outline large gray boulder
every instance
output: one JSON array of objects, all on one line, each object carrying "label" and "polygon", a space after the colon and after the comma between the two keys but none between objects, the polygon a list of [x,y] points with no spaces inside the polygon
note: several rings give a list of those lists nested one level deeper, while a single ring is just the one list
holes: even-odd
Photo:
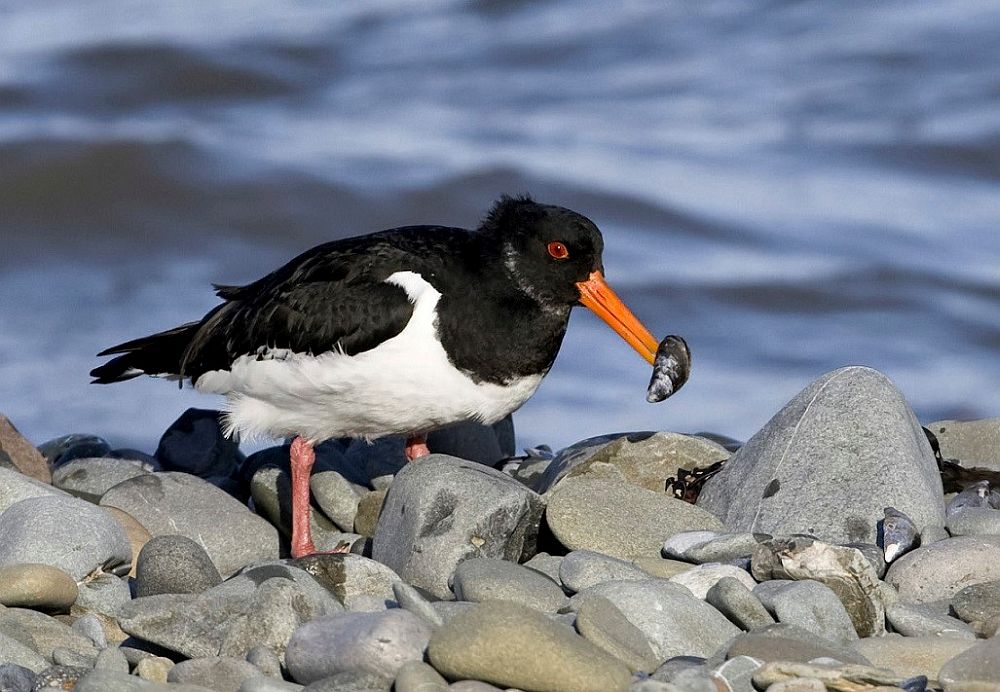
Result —
[{"label": "large gray boulder", "polygon": [[117,484],[102,496],[101,505],[115,507],[133,516],[154,536],[178,534],[192,539],[204,548],[223,577],[228,576],[249,563],[277,558],[279,553],[279,539],[277,530],[271,524],[225,492],[196,476],[179,472],[163,472],[138,476]]},{"label": "large gray boulder", "polygon": [[519,562],[534,555],[539,524],[544,505],[540,497],[509,476],[481,464],[443,455],[434,454],[407,465],[396,477],[386,498],[373,541],[373,558],[391,568],[407,582],[425,590],[439,598],[452,598],[449,579],[460,562],[473,557],[490,557]]},{"label": "large gray boulder", "polygon": [[907,402],[887,377],[870,368],[850,366],[825,374],[796,396],[726,463],[722,471],[706,483],[697,504],[721,517],[731,531],[765,531],[774,534],[807,533],[832,542],[877,542],[877,524],[885,507],[892,506],[908,515],[920,529],[945,524],[941,479],[929,443]]}]

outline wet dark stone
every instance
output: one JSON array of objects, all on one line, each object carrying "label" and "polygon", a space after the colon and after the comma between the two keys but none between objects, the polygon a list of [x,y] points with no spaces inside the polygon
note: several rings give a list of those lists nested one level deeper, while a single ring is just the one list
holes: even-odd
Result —
[{"label": "wet dark stone", "polygon": [[94,435],[86,434],[69,434],[52,439],[39,445],[38,450],[44,456],[50,467],[54,468],[78,458],[96,458],[108,456],[111,449],[110,444],[102,438]]},{"label": "wet dark stone", "polygon": [[214,477],[230,478],[234,476],[245,458],[239,450],[237,443],[223,434],[220,424],[220,411],[191,408],[184,412],[167,430],[162,436],[154,456],[162,463],[164,470],[185,472],[207,479]]}]

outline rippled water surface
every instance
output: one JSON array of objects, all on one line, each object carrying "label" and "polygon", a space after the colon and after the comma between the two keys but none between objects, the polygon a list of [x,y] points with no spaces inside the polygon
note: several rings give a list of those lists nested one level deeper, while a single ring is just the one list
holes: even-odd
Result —
[{"label": "rippled water surface", "polygon": [[659,406],[644,402],[649,368],[590,313],[575,314],[561,355],[539,392],[515,418],[521,444],[562,443],[617,429],[709,430],[745,439],[810,380],[837,366],[858,363],[880,368],[897,382],[923,420],[1000,414],[1000,5],[978,2],[628,2],[600,12],[590,3],[547,1],[330,3],[36,2],[0,0],[0,407],[36,442],[65,432],[95,432],[120,443],[150,448],[164,427],[186,407],[218,402],[152,379],[103,388],[86,384],[101,347],[198,317],[215,303],[208,284],[248,282],[317,242],[409,223],[473,225],[498,193],[523,191],[588,214],[606,233],[608,279],[656,334],[681,333],[694,351],[693,378],[681,393]]}]

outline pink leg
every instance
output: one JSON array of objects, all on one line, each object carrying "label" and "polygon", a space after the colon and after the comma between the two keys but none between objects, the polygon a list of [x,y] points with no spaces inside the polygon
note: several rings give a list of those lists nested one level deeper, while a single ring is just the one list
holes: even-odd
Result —
[{"label": "pink leg", "polygon": [[426,437],[422,435],[415,435],[406,439],[405,450],[406,459],[411,462],[418,458],[429,455],[430,451],[426,443]]},{"label": "pink leg", "polygon": [[310,488],[309,484],[311,469],[315,461],[315,455],[312,444],[297,436],[293,441],[290,448],[292,515],[292,534],[291,551],[292,557],[296,558],[317,552],[311,536],[310,517]]},{"label": "pink leg", "polygon": [[[291,556],[295,558],[317,553],[311,534],[310,520],[311,516],[309,479],[312,467],[315,461],[315,454],[312,444],[297,436],[293,441],[290,449],[292,509],[292,529]],[[327,553],[350,553],[350,543],[341,543]]]}]

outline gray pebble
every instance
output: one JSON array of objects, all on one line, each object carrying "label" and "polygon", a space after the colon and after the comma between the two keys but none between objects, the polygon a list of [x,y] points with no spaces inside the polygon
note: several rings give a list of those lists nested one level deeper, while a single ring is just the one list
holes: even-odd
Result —
[{"label": "gray pebble", "polygon": [[544,575],[515,563],[491,558],[472,558],[459,564],[453,577],[453,589],[457,599],[475,602],[491,600],[507,600],[517,602],[543,612],[555,612],[565,605],[567,600],[560,586]]},{"label": "gray pebble", "polygon": [[304,692],[389,692],[392,686],[392,680],[369,672],[359,671],[344,671],[311,683],[304,688]]},{"label": "gray pebble", "polygon": [[360,497],[353,484],[336,471],[322,471],[314,474],[310,477],[310,487],[313,499],[331,521],[342,531],[351,532],[354,528],[355,518],[357,514]]},{"label": "gray pebble", "polygon": [[1000,638],[993,637],[971,647],[944,664],[939,673],[938,679],[948,690],[956,683],[969,682],[1000,684],[1000,666],[996,665],[1000,657]]},{"label": "gray pebble", "polygon": [[91,650],[86,654],[75,651],[71,649],[61,648],[56,648],[52,650],[51,658],[54,663],[59,666],[90,669],[95,665],[96,658],[95,651]]},{"label": "gray pebble", "polygon": [[710,588],[723,578],[735,578],[749,588],[753,588],[757,583],[748,572],[732,565],[713,563],[704,563],[673,576],[668,580],[686,587],[698,598],[704,600]]},{"label": "gray pebble", "polygon": [[130,666],[123,652],[117,647],[109,647],[100,651],[94,664],[94,668],[108,671],[128,674],[130,671]]},{"label": "gray pebble", "polygon": [[749,656],[766,662],[777,661],[788,661],[805,663],[821,657],[830,657],[846,663],[856,663],[869,666],[869,661],[861,655],[852,650],[822,636],[792,625],[780,623],[739,635],[729,643],[726,655],[730,658],[741,655]]},{"label": "gray pebble", "polygon": [[222,577],[203,546],[184,535],[159,535],[150,539],[141,550],[136,565],[136,595],[140,597],[166,593],[197,594],[221,583]]},{"label": "gray pebble", "polygon": [[94,578],[80,583],[78,596],[74,606],[74,612],[98,613],[111,617],[115,617],[123,606],[132,599],[128,583],[125,579],[111,574],[102,574]]},{"label": "gray pebble", "polygon": [[65,571],[78,581],[97,570],[126,573],[131,565],[132,552],[124,529],[107,513],[90,503],[71,497],[46,496],[26,499],[7,508],[0,516],[0,566],[31,562],[51,565]]},{"label": "gray pebble", "polygon": [[977,535],[1000,535],[1000,509],[968,507],[953,513],[950,513],[946,522],[946,528],[952,536]]},{"label": "gray pebble", "polygon": [[198,685],[221,692],[237,692],[244,680],[255,677],[263,677],[261,671],[247,661],[229,657],[214,656],[181,661],[172,667],[167,677],[167,682]]},{"label": "gray pebble", "polygon": [[578,550],[569,553],[559,562],[558,579],[569,589],[576,592],[606,581],[627,580],[644,580],[649,578],[648,574],[631,563],[623,560],[589,550]]},{"label": "gray pebble", "polygon": [[78,458],[70,461],[54,470],[52,476],[52,485],[91,503],[98,503],[105,492],[115,485],[136,476],[150,473],[152,468],[143,468],[141,464],[122,459],[110,458]]},{"label": "gray pebble", "polygon": [[0,666],[0,689],[4,692],[33,692],[37,676],[33,671],[14,663],[2,663]]},{"label": "gray pebble", "polygon": [[37,673],[49,666],[49,661],[32,648],[23,643],[14,636],[9,636],[0,630],[0,661],[16,665]]},{"label": "gray pebble", "polygon": [[99,618],[93,614],[87,614],[76,619],[71,625],[71,629],[90,639],[96,647],[101,649],[106,648],[108,644],[105,631]]},{"label": "gray pebble", "polygon": [[724,680],[731,692],[756,692],[752,680],[754,672],[761,667],[763,661],[747,656],[737,656],[729,659],[713,669],[713,675]]},{"label": "gray pebble", "polygon": [[47,496],[70,497],[67,493],[15,470],[0,467],[0,513],[24,499]]},{"label": "gray pebble", "polygon": [[886,576],[886,582],[895,587],[903,601],[913,603],[922,603],[950,598],[967,586],[978,583],[1000,580],[1000,536],[966,536],[948,539],[924,546],[910,552],[893,562]]},{"label": "gray pebble", "polygon": [[926,606],[898,602],[887,606],[886,614],[887,621],[895,631],[905,636],[935,636],[965,639],[975,639],[975,634],[970,626],[958,619],[944,614],[937,613]]},{"label": "gray pebble", "polygon": [[774,624],[774,619],[751,589],[741,581],[730,577],[724,577],[709,589],[706,595],[706,601],[722,613],[732,622],[744,630],[750,630]]},{"label": "gray pebble", "polygon": [[[787,583],[770,593],[764,590],[758,593],[764,605],[774,613],[779,622],[794,625],[842,644],[847,644],[858,639],[858,635],[844,606],[832,590],[820,582],[805,580]],[[766,600],[761,594],[767,594]]]},{"label": "gray pebble", "polygon": [[[86,656],[91,665],[96,658],[98,651],[90,639],[73,630],[67,625],[57,619],[33,610],[14,608],[0,609],[0,633],[24,643],[45,659],[52,660],[54,649],[66,649]],[[1,659],[5,662],[14,662],[34,670],[33,666],[15,658],[5,656]]]},{"label": "gray pebble", "polygon": [[402,666],[397,673],[394,683],[394,692],[447,692],[449,685],[442,676],[429,665],[421,661],[409,661]]},{"label": "gray pebble", "polygon": [[632,672],[640,671],[649,673],[655,670],[660,661],[642,632],[628,621],[619,609],[606,598],[594,594],[583,600],[576,614],[575,626],[582,636],[627,665]]},{"label": "gray pebble", "polygon": [[256,667],[265,675],[272,678],[281,679],[282,675],[281,670],[281,661],[275,652],[271,648],[264,646],[255,646],[247,652],[246,661]]},{"label": "gray pebble", "polygon": [[565,556],[555,556],[545,552],[540,552],[522,564],[527,568],[532,569],[547,576],[555,582],[561,583],[560,572],[561,563]]},{"label": "gray pebble", "polygon": [[299,627],[289,640],[285,655],[287,668],[297,682],[308,684],[341,672],[366,672],[392,679],[405,661],[422,660],[432,629],[422,620],[408,611],[396,609],[375,613],[346,613],[314,619]]},{"label": "gray pebble", "polygon": [[244,680],[239,689],[239,692],[299,692],[305,689],[305,687],[296,683],[268,677],[254,677]]}]

